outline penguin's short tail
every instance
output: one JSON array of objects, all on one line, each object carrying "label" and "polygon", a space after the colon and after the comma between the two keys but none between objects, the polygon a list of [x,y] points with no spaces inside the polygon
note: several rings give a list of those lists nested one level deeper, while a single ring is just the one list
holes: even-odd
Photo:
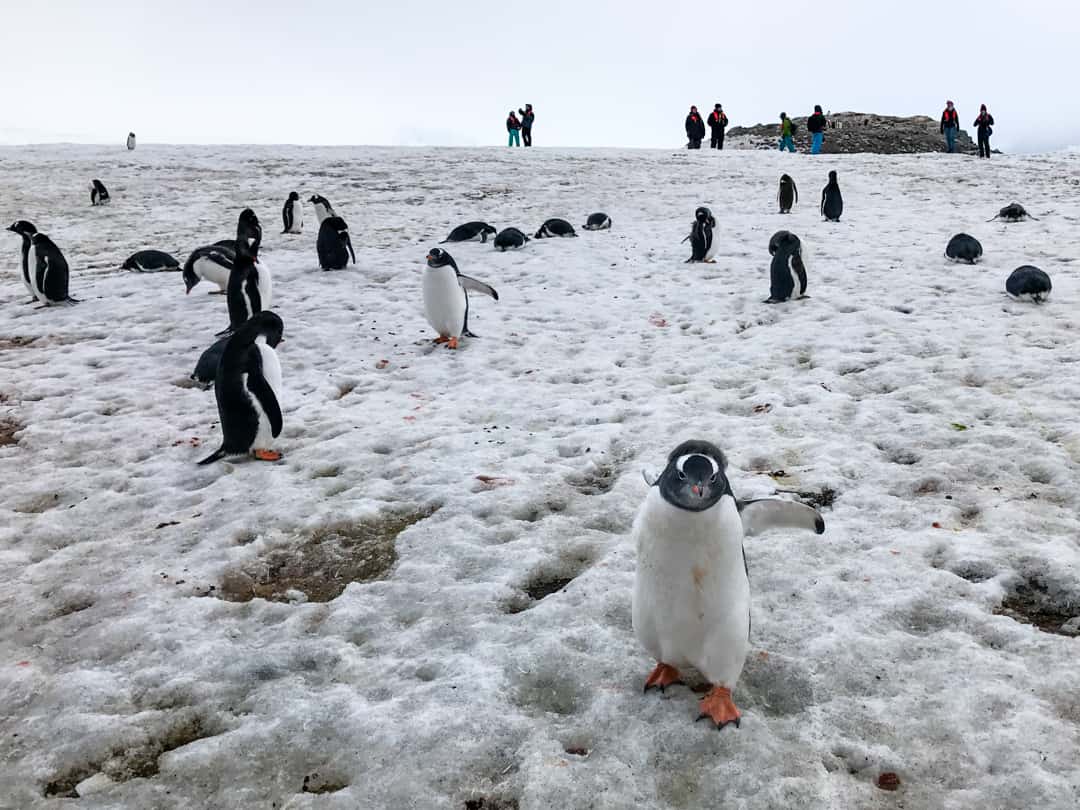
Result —
[{"label": "penguin's short tail", "polygon": [[65,300],[65,303],[75,304],[81,303],[81,299],[77,299],[69,295]]},{"label": "penguin's short tail", "polygon": [[225,448],[223,446],[209,456],[198,462],[198,465],[202,466],[210,464],[219,460],[227,455]]}]

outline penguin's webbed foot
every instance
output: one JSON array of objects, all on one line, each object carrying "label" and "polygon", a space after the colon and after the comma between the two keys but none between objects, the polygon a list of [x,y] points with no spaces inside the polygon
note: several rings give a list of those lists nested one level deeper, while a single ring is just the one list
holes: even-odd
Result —
[{"label": "penguin's webbed foot", "polygon": [[701,713],[697,720],[708,718],[714,722],[718,730],[731,723],[738,729],[741,722],[741,714],[734,704],[731,697],[731,690],[725,687],[715,686],[700,700],[700,707]]},{"label": "penguin's webbed foot", "polygon": [[255,459],[262,461],[274,462],[282,459],[282,454],[276,451],[264,449],[257,449],[252,451]]},{"label": "penguin's webbed foot", "polygon": [[451,338],[444,336],[440,336],[434,339],[433,343],[437,345],[449,342]]},{"label": "penguin's webbed foot", "polygon": [[447,342],[447,348],[453,350],[458,349],[459,345],[459,340],[455,337],[450,337]]},{"label": "penguin's webbed foot", "polygon": [[664,692],[666,687],[675,684],[682,684],[681,676],[677,669],[669,665],[659,662],[647,679],[643,691],[647,692],[652,688],[659,688],[661,692]]}]

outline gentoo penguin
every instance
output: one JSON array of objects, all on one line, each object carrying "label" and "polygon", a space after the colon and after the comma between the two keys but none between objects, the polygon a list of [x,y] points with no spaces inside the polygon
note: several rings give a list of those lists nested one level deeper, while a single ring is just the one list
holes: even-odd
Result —
[{"label": "gentoo penguin", "polygon": [[162,251],[154,250],[143,250],[132,255],[121,265],[121,269],[142,272],[175,271],[181,270],[181,266],[177,259]]},{"label": "gentoo penguin", "polygon": [[696,209],[694,222],[692,223],[691,232],[683,241],[691,240],[692,255],[686,263],[697,262],[715,263],[713,257],[715,251],[713,232],[716,222],[709,208],[703,206]]},{"label": "gentoo penguin", "polygon": [[1000,209],[999,213],[989,221],[993,221],[1000,218],[1008,222],[1017,222],[1022,221],[1028,218],[1038,221],[1038,219],[1030,215],[1022,205],[1014,202]]},{"label": "gentoo penguin", "polygon": [[792,206],[798,201],[798,194],[796,185],[794,181],[787,173],[781,175],[779,183],[778,201],[781,214],[790,213]]},{"label": "gentoo penguin", "polygon": [[129,132],[126,142],[127,149],[130,151],[134,150],[136,147],[136,137],[134,132]]},{"label": "gentoo penguin", "polygon": [[89,185],[91,202],[93,206],[109,204],[110,199],[109,193],[103,183],[97,179],[93,179]]},{"label": "gentoo penguin", "polygon": [[30,245],[27,255],[27,266],[32,292],[36,299],[44,306],[58,305],[68,303],[78,303],[77,299],[72,298],[69,294],[69,267],[62,253],[47,235],[37,231],[31,236]]},{"label": "gentoo penguin", "polygon": [[801,241],[797,236],[787,231],[779,231],[770,239],[769,252],[773,256],[770,268],[770,296],[764,303],[779,303],[790,299],[804,297],[807,286],[807,277],[801,254]]},{"label": "gentoo penguin", "polygon": [[1018,268],[1011,273],[1006,282],[1006,292],[1014,298],[1040,304],[1049,297],[1052,289],[1052,283],[1047,273],[1037,267],[1026,265]]},{"label": "gentoo penguin", "polygon": [[211,387],[214,383],[219,365],[227,343],[231,338],[231,334],[220,338],[202,353],[197,362],[194,372],[190,375],[190,379],[196,382],[205,389]]},{"label": "gentoo penguin", "polygon": [[951,238],[947,245],[945,252],[946,257],[956,262],[965,261],[971,264],[975,264],[984,252],[978,240],[965,233],[958,233]]},{"label": "gentoo penguin", "polygon": [[837,175],[836,171],[830,171],[828,184],[824,188],[822,193],[821,212],[827,221],[838,222],[843,210],[843,202],[841,192],[837,180]]},{"label": "gentoo penguin", "polygon": [[251,209],[243,209],[238,219],[235,259],[227,286],[227,300],[230,326],[220,334],[234,332],[247,320],[265,309],[269,309],[272,303],[272,278],[268,267],[259,260],[259,249],[261,245],[262,229],[257,217]]},{"label": "gentoo penguin", "polygon": [[597,212],[589,215],[583,229],[593,231],[610,229],[612,225],[612,220],[605,214],[601,212]]},{"label": "gentoo penguin", "polygon": [[461,242],[465,241],[478,240],[485,244],[488,234],[493,235],[497,233],[497,229],[487,223],[479,221],[472,221],[459,226],[453,229],[445,240],[439,243]]},{"label": "gentoo penguin", "polygon": [[355,266],[356,260],[347,224],[341,217],[331,216],[321,221],[317,242],[317,250],[320,266],[324,270],[337,270],[344,269],[348,264],[350,255]]},{"label": "gentoo penguin", "polygon": [[6,229],[22,236],[21,261],[22,277],[26,288],[31,297],[30,304],[37,300],[31,280],[28,257],[32,236],[37,233],[36,227],[30,221],[18,220]]},{"label": "gentoo penguin", "polygon": [[185,263],[182,273],[188,295],[202,279],[218,285],[219,289],[210,294],[222,294],[226,292],[235,259],[235,240],[222,240],[232,243],[228,245],[222,243],[201,247],[193,251]]},{"label": "gentoo penguin", "polygon": [[490,296],[497,301],[499,296],[491,286],[460,273],[454,260],[448,252],[434,247],[427,255],[427,266],[424,271],[423,290],[425,315],[429,323],[438,334],[435,344],[446,343],[449,349],[457,349],[460,336],[476,337],[468,329],[469,300],[467,291],[471,290]]},{"label": "gentoo penguin", "polygon": [[282,341],[283,323],[277,314],[267,309],[248,320],[227,340],[215,377],[215,392],[222,431],[222,446],[198,464],[205,465],[227,456],[251,453],[259,460],[274,461],[281,459],[281,454],[271,449],[272,439],[281,434],[283,421],[280,404],[281,392],[281,366],[274,349]]},{"label": "gentoo penguin", "polygon": [[555,237],[576,237],[577,235],[572,225],[567,220],[556,218],[546,220],[535,234],[536,239]]},{"label": "gentoo penguin", "polygon": [[636,637],[658,663],[645,682],[645,691],[681,682],[679,669],[691,665],[707,678],[712,688],[701,700],[699,720],[708,717],[720,728],[728,724],[740,725],[740,714],[730,695],[741,673],[749,647],[750,615],[750,586],[743,539],[771,528],[798,528],[824,533],[824,521],[817,511],[797,502],[773,499],[742,501],[735,499],[725,472],[727,462],[721,450],[707,441],[685,441],[671,452],[664,472],[656,478],[645,474],[650,490],[638,512],[633,530],[638,555],[632,605],[632,621]]},{"label": "gentoo penguin", "polygon": [[523,232],[516,228],[512,227],[508,227],[499,232],[496,236],[493,243],[495,248],[500,251],[504,252],[509,249],[519,249],[525,246],[529,239]]},{"label": "gentoo penguin", "polygon": [[314,206],[317,218],[320,224],[329,217],[335,216],[334,210],[328,200],[320,195],[314,195],[308,199]]},{"label": "gentoo penguin", "polygon": [[294,191],[289,194],[284,204],[282,214],[284,228],[282,234],[298,234],[302,233],[303,218],[302,205],[298,193]]}]

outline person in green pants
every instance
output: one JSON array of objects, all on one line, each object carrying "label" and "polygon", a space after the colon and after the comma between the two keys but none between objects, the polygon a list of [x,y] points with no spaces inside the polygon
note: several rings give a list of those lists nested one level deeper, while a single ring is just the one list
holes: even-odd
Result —
[{"label": "person in green pants", "polygon": [[522,125],[512,109],[506,122],[508,133],[508,147],[520,146],[520,139],[519,132]]},{"label": "person in green pants", "polygon": [[780,117],[781,121],[780,130],[781,139],[779,145],[780,152],[786,150],[795,153],[796,149],[794,141],[795,125],[787,116],[785,112],[781,112]]}]

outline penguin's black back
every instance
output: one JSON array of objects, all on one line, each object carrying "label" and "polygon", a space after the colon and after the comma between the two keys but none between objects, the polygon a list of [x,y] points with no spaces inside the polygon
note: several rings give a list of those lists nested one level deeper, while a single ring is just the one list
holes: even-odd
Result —
[{"label": "penguin's black back", "polygon": [[838,221],[842,215],[843,209],[843,201],[839,186],[836,177],[835,172],[830,172],[830,178],[828,184],[823,190],[822,206],[821,211],[827,220],[834,221]]},{"label": "penguin's black back", "polygon": [[69,267],[63,254],[47,235],[39,232],[31,238],[36,255],[36,268],[28,268],[29,273],[36,273],[37,286],[48,301],[57,303],[69,300]]}]

